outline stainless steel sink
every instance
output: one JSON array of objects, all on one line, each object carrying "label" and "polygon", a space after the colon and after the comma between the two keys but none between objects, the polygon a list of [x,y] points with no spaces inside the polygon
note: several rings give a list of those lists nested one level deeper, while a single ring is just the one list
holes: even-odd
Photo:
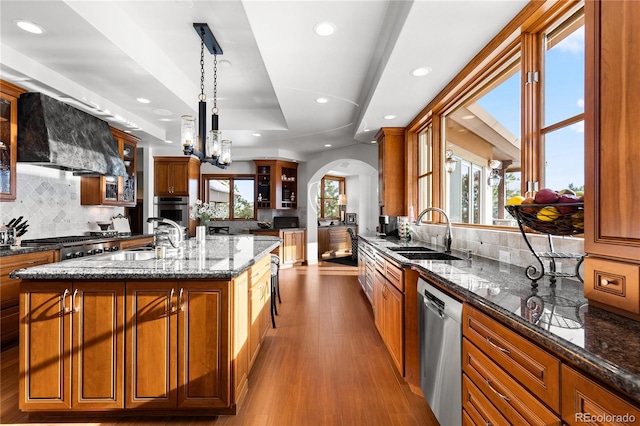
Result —
[{"label": "stainless steel sink", "polygon": [[432,252],[398,252],[399,255],[408,259],[415,260],[462,260],[458,257],[454,256],[447,253],[431,251]]},{"label": "stainless steel sink", "polygon": [[435,250],[426,247],[418,246],[409,247],[403,246],[399,246],[401,247],[386,247],[390,250],[396,252],[432,252]]}]

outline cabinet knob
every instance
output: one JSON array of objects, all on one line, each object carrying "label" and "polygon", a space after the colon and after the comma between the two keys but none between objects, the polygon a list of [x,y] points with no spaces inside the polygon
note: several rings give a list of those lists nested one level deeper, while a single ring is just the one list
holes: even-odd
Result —
[{"label": "cabinet knob", "polygon": [[600,281],[600,285],[603,286],[607,286],[613,284],[615,284],[615,281],[604,278],[601,277]]}]

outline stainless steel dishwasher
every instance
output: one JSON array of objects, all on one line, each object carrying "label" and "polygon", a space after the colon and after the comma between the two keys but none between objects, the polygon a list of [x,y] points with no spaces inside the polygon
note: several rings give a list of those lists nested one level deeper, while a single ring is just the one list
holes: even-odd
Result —
[{"label": "stainless steel dishwasher", "polygon": [[461,396],[461,337],[462,303],[452,298],[420,277],[418,283],[418,296],[420,347],[421,388],[427,401],[436,417],[442,426],[456,426],[461,425],[462,419]]}]

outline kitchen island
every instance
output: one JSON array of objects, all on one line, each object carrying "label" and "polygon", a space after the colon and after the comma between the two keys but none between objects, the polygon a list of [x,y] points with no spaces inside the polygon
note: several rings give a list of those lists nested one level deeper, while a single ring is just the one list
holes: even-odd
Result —
[{"label": "kitchen island", "polygon": [[22,411],[84,413],[89,411],[142,414],[203,415],[236,414],[248,390],[248,375],[270,323],[270,252],[282,242],[277,237],[245,235],[240,236],[208,236],[204,243],[191,243],[179,256],[156,259],[154,251],[134,250],[88,257],[81,260],[71,260],[14,271],[11,276],[22,279],[20,290],[20,351],[19,406]]},{"label": "kitchen island", "polygon": [[[443,248],[420,241],[407,241],[392,237],[382,238],[374,234],[359,234],[360,241],[366,248],[359,253],[366,259],[373,249],[374,271],[386,263],[386,272],[394,264],[403,275],[403,279],[382,281],[384,288],[382,298],[373,297],[374,313],[377,301],[383,301],[382,312],[394,292],[399,294],[403,341],[398,344],[403,376],[414,389],[420,386],[419,326],[417,322],[416,298],[422,299],[415,289],[419,275],[463,303],[463,409],[477,422],[486,422],[496,410],[500,412],[494,424],[507,422],[539,424],[576,424],[588,414],[601,415],[629,414],[640,420],[640,323],[589,305],[584,297],[582,283],[574,279],[559,278],[554,286],[547,278],[539,280],[537,288],[526,276],[524,268],[476,256],[470,259],[466,253],[453,251],[454,260],[410,260],[397,249],[419,247],[442,253]],[[387,345],[393,357],[393,333]],[[376,276],[373,283],[374,293],[379,281]],[[496,388],[506,399],[495,393]]]}]

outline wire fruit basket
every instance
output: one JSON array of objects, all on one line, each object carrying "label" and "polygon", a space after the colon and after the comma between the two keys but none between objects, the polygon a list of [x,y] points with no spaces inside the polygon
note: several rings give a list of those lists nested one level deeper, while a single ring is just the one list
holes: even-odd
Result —
[{"label": "wire fruit basket", "polygon": [[[584,230],[584,202],[575,203],[533,204],[508,205],[504,207],[516,220],[526,244],[538,262],[539,268],[534,265],[529,265],[525,272],[527,277],[534,281],[533,285],[537,286],[536,281],[545,275],[550,276],[553,284],[557,277],[574,277],[583,282],[579,269],[584,259],[584,254],[564,253],[555,251],[553,244],[552,236],[569,236],[582,234]],[[549,251],[535,251],[530,242],[526,232],[533,232],[547,234]],[[556,259],[576,261],[574,272],[563,272],[557,271]],[[549,267],[546,271],[543,259],[549,261]]]}]

